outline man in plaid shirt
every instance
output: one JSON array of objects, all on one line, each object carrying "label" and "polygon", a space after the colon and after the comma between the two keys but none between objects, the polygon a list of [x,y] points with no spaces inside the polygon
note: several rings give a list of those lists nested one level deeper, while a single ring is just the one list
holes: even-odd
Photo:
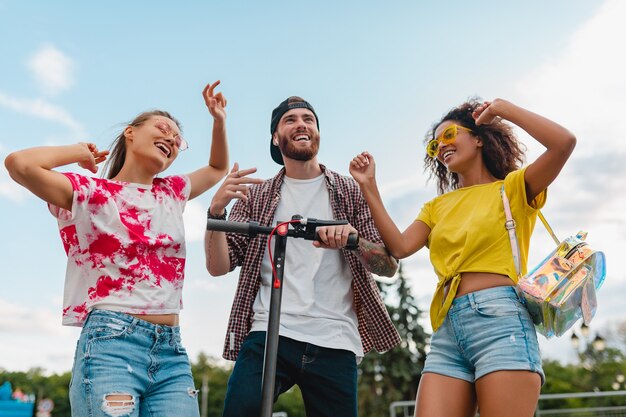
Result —
[{"label": "man in plaid shirt", "polygon": [[[275,398],[296,384],[300,387],[308,417],[336,416],[357,417],[357,362],[373,348],[380,352],[388,351],[401,341],[392,323],[370,272],[391,277],[397,269],[397,261],[388,254],[375,227],[368,207],[355,181],[330,170],[316,160],[319,147],[319,121],[313,107],[302,98],[293,96],[285,100],[272,112],[270,149],[273,160],[284,167],[276,176],[266,181],[247,177],[257,169],[239,170],[236,164],[215,195],[208,210],[208,218],[226,219],[226,205],[237,198],[228,220],[239,222],[255,221],[264,226],[273,226],[278,221],[290,220],[294,214],[321,219],[349,220],[347,225],[318,227],[319,243],[292,238],[288,241],[285,264],[275,391]],[[212,276],[224,275],[241,265],[240,277],[229,321],[223,357],[236,362],[229,381],[225,400],[224,417],[259,416],[265,340],[268,320],[273,267],[267,251],[267,235],[252,237],[208,230],[205,237],[207,268]],[[350,233],[359,234],[358,250],[345,249]]]}]

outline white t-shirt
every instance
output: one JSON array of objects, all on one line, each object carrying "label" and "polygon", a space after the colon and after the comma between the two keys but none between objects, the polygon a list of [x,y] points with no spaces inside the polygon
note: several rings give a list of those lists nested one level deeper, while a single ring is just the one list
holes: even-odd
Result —
[{"label": "white t-shirt", "polygon": [[[364,356],[358,329],[358,322],[354,307],[351,272],[341,250],[316,248],[309,240],[289,238],[287,242],[279,334],[292,339],[325,347],[352,351],[358,356]],[[325,177],[322,175],[313,179],[303,180],[293,179],[285,176],[281,191],[281,197],[274,216],[274,222],[291,220],[292,215],[299,214],[305,217],[325,220],[334,218],[329,200],[329,193],[325,183]],[[272,283],[273,279],[269,255],[266,250],[262,263],[261,270],[262,283],[253,306],[254,313],[251,331],[267,330]]]},{"label": "white t-shirt", "polygon": [[182,306],[182,292],[185,262],[185,244],[182,214],[190,193],[190,182],[187,176],[173,176],[162,178],[155,178],[152,185],[135,184],[85,176],[73,173],[64,173],[70,179],[74,192],[71,211],[50,205],[50,211],[57,219],[62,240],[68,257],[63,300],[63,325],[82,326],[91,309],[104,309],[134,314],[178,314]]}]

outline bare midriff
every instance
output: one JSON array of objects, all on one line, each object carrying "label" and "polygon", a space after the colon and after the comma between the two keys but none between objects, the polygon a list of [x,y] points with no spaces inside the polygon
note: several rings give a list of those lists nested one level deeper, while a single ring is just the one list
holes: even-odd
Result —
[{"label": "bare midriff", "polygon": [[[507,276],[499,274],[478,272],[466,272],[461,274],[461,279],[455,298],[457,298],[461,296],[472,292],[479,291],[484,289],[502,286],[515,286],[514,282]],[[448,294],[449,284],[445,288],[444,298]]]},{"label": "bare midriff", "polygon": [[129,314],[132,316],[145,321],[149,322],[153,324],[171,326],[179,326],[179,315],[177,314],[150,315]]}]

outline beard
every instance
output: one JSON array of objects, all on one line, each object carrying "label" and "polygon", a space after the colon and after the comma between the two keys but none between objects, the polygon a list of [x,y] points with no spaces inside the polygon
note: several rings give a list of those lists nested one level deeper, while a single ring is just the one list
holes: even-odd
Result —
[{"label": "beard", "polygon": [[284,157],[300,161],[308,161],[317,156],[319,149],[319,134],[310,134],[311,138],[309,147],[305,148],[296,147],[293,143],[290,138],[278,134],[277,136],[279,148]]}]

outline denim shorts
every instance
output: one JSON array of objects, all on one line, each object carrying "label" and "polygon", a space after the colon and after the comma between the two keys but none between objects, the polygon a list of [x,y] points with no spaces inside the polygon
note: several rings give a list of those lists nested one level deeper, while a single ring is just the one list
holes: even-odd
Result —
[{"label": "denim shorts", "polygon": [[165,417],[170,416],[199,417],[197,395],[187,354],[181,343],[179,327],[153,324],[126,314],[107,310],[93,310],[88,317],[78,340],[70,387],[70,403],[73,416],[90,417],[128,416],[135,417]]},{"label": "denim shorts", "polygon": [[441,326],[432,336],[430,349],[422,373],[435,373],[460,379],[473,383],[483,376],[495,371],[512,370],[524,370],[538,373],[541,377],[542,386],[545,381],[536,332],[530,315],[513,287],[503,286],[473,292],[454,299],[446,318]]}]

